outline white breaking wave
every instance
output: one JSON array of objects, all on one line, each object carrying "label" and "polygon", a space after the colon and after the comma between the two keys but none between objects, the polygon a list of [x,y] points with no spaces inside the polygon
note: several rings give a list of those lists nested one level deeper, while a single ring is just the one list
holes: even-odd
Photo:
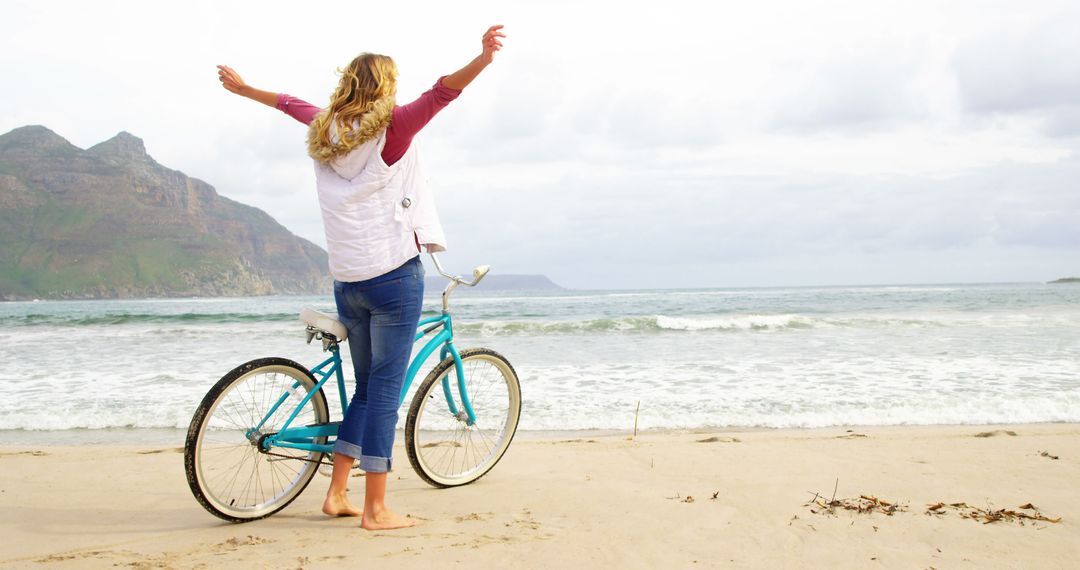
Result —
[{"label": "white breaking wave", "polygon": [[826,323],[825,321],[795,314],[783,314],[781,315],[754,315],[703,317],[670,317],[661,315],[654,317],[656,326],[661,329],[670,330],[695,331],[712,330],[752,330],[798,328],[804,328]]},{"label": "white breaking wave", "polygon": [[802,330],[817,328],[853,328],[876,329],[889,328],[912,329],[951,327],[1015,329],[1036,326],[1080,326],[1080,312],[1070,313],[1027,314],[1007,313],[995,314],[979,313],[857,313],[823,316],[814,316],[794,313],[784,314],[732,314],[683,316],[661,315],[573,320],[510,320],[490,319],[477,322],[466,322],[456,325],[459,331],[490,337],[509,335],[545,335],[620,332],[624,333],[643,332],[763,331]]}]

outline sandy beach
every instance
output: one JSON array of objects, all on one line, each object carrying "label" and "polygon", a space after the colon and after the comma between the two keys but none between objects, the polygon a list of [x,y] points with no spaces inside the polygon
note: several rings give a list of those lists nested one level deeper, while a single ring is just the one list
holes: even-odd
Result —
[{"label": "sandy beach", "polygon": [[[891,427],[711,432],[649,432],[638,436],[577,434],[560,438],[519,437],[494,471],[474,485],[441,491],[427,486],[410,470],[403,450],[397,450],[390,505],[422,522],[411,530],[369,533],[359,529],[357,519],[328,519],[319,510],[327,479],[320,475],[292,506],[268,519],[240,525],[220,522],[197,505],[186,486],[179,449],[159,446],[0,447],[0,530],[4,537],[2,567],[139,568],[204,568],[213,567],[332,568],[342,564],[408,568],[537,568],[542,567],[629,568],[1074,568],[1080,555],[1080,424],[1041,424],[1002,426]],[[974,509],[1006,509],[1038,517],[1028,503],[1053,522],[1017,518],[990,523],[963,517]],[[886,501],[870,513],[813,504],[834,500],[866,507],[864,496]],[[966,503],[970,508],[943,507],[927,515],[928,504]],[[353,497],[362,498],[358,477]]]}]

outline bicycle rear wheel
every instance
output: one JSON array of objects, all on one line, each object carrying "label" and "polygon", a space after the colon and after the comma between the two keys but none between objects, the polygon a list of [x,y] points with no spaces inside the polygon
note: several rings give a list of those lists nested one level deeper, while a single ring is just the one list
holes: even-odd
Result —
[{"label": "bicycle rear wheel", "polygon": [[[493,350],[480,348],[460,351],[465,377],[466,389],[476,416],[476,423],[470,426],[461,405],[453,357],[449,357],[439,363],[425,379],[411,403],[405,426],[406,451],[414,469],[427,483],[440,488],[464,485],[479,479],[501,459],[516,432],[521,410],[520,386],[516,373],[507,359]],[[450,393],[459,410],[457,414],[451,413],[441,381],[449,376]]]},{"label": "bicycle rear wheel", "polygon": [[[187,434],[184,451],[185,469],[191,491],[200,504],[214,515],[231,522],[244,522],[266,517],[284,508],[304,490],[316,473],[323,454],[295,449],[275,447],[266,452],[260,446],[262,436],[277,432],[304,396],[315,388],[317,382],[306,368],[290,360],[282,358],[264,358],[248,362],[227,373],[206,395],[195,412]],[[328,405],[320,388],[298,413],[291,426],[321,425],[329,421]],[[290,394],[273,414],[266,418],[282,395]],[[267,419],[256,433],[254,429],[263,419]],[[320,437],[314,442],[325,443],[326,437]]]}]

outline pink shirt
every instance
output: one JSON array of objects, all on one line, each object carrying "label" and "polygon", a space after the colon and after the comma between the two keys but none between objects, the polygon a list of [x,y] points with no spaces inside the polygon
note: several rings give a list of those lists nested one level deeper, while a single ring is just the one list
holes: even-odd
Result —
[{"label": "pink shirt", "polygon": [[[462,90],[448,88],[441,83],[443,78],[439,78],[432,88],[420,95],[415,101],[403,106],[395,106],[387,132],[386,142],[381,155],[387,165],[392,165],[403,157],[416,134],[433,118],[436,113],[458,97]],[[309,124],[322,109],[305,101],[280,92],[277,99],[277,108],[302,123]]]}]

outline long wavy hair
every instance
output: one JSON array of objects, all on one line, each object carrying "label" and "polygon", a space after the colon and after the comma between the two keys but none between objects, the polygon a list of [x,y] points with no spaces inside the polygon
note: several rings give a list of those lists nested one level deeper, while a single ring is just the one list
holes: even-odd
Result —
[{"label": "long wavy hair", "polygon": [[380,132],[388,126],[395,102],[397,71],[396,65],[390,57],[377,54],[363,53],[350,62],[345,69],[338,69],[341,79],[331,97],[329,106],[317,115],[310,125],[308,135],[308,152],[313,159],[325,163],[346,154],[358,146],[378,136]]}]

